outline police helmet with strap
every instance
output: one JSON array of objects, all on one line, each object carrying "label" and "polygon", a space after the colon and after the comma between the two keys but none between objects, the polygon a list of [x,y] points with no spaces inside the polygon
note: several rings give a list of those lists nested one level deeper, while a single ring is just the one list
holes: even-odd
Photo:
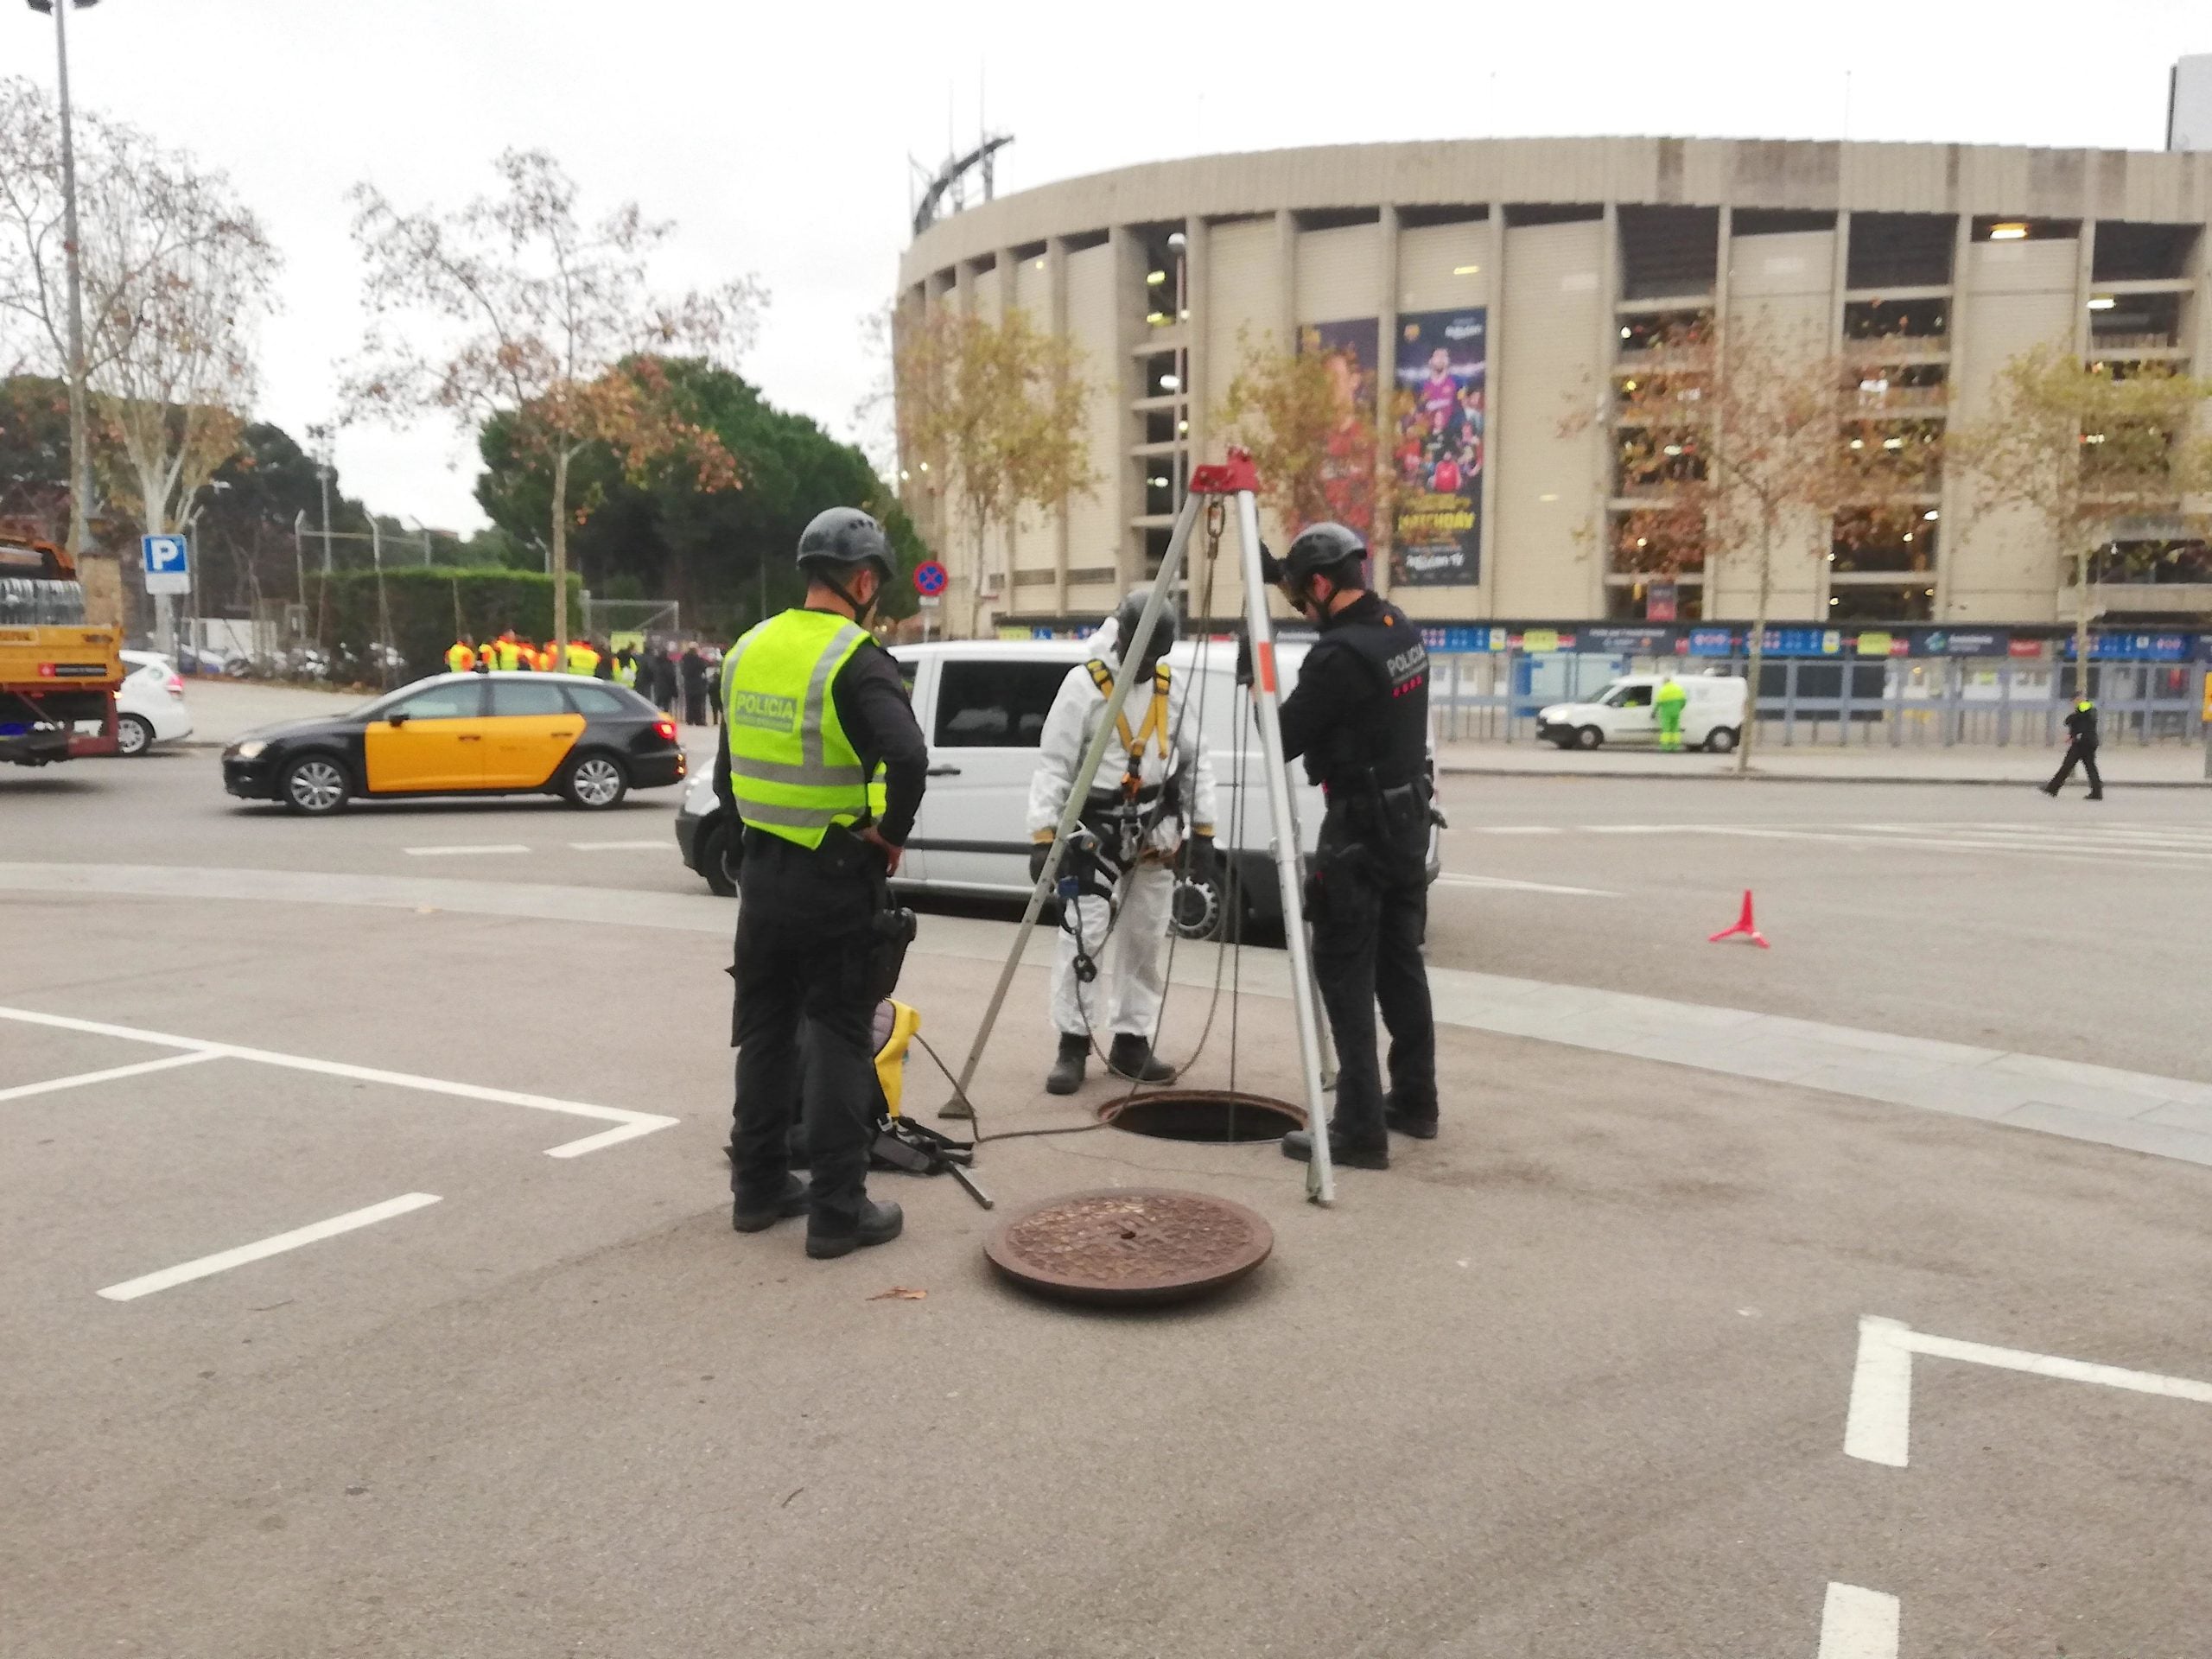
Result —
[{"label": "police helmet with strap", "polygon": [[1313,575],[1325,575],[1340,586],[1357,580],[1358,565],[1368,555],[1367,544],[1357,533],[1340,524],[1325,521],[1309,526],[1294,539],[1278,565],[1282,584],[1300,592]]}]

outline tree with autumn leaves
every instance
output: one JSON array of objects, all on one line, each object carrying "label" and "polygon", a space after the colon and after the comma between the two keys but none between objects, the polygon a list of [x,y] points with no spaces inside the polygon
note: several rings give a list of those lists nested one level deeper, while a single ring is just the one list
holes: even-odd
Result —
[{"label": "tree with autumn leaves", "polygon": [[890,320],[899,457],[911,486],[953,507],[958,526],[972,538],[978,588],[988,571],[991,541],[1007,536],[1026,511],[1051,512],[1095,489],[1088,411],[1093,393],[1079,349],[1066,336],[1039,328],[1025,309],[1009,307],[997,321],[955,306],[940,304],[897,314]]},{"label": "tree with autumn leaves", "polygon": [[[1884,520],[1883,503],[1916,487],[1934,462],[1927,444],[1898,439],[1860,388],[1860,376],[1810,331],[1758,317],[1726,327],[1709,320],[1656,366],[1618,365],[1603,394],[1571,411],[1561,429],[1571,435],[1603,423],[1612,429],[1618,450],[1614,494],[1637,504],[1614,525],[1613,567],[1665,576],[1702,567],[1711,593],[1716,562],[1735,562],[1753,596],[1747,671],[1755,698],[1779,558],[1823,556],[1856,525],[1868,534]],[[1757,720],[1749,718],[1738,751],[1738,770],[1747,771]]]},{"label": "tree with autumn leaves", "polygon": [[1362,394],[1359,366],[1348,352],[1326,350],[1317,330],[1306,329],[1293,349],[1284,350],[1270,334],[1238,334],[1239,366],[1212,417],[1215,424],[1251,453],[1260,478],[1262,500],[1286,527],[1300,528],[1325,519],[1344,524],[1364,536],[1378,553],[1387,547],[1394,474],[1384,461],[1371,394]]},{"label": "tree with autumn leaves", "polygon": [[[502,190],[454,211],[401,211],[372,184],[355,188],[354,239],[362,257],[371,326],[346,390],[352,410],[401,422],[423,412],[442,412],[471,429],[503,416],[514,448],[543,461],[552,476],[549,526],[557,652],[566,657],[569,531],[595,503],[572,486],[571,467],[586,449],[603,445],[634,479],[673,462],[690,467],[705,493],[741,487],[739,465],[715,433],[687,417],[663,365],[671,356],[724,362],[750,345],[766,295],[754,278],[658,299],[648,286],[650,257],[672,231],[626,203],[594,223],[582,218],[575,184],[545,153],[506,152],[495,163]],[[427,344],[416,331],[427,317],[439,337]]]},{"label": "tree with autumn leaves", "polygon": [[2159,361],[2122,364],[2083,361],[2069,346],[2054,342],[2032,348],[2010,359],[1999,372],[1987,413],[1951,434],[1948,454],[1962,470],[1981,514],[1999,518],[2012,510],[2025,515],[2055,544],[2063,579],[2075,587],[2077,683],[2086,696],[2091,647],[2093,556],[2097,549],[2125,539],[2153,542],[2203,534],[2212,521],[2204,497],[2212,492],[2212,441],[2203,430],[2212,384]]}]

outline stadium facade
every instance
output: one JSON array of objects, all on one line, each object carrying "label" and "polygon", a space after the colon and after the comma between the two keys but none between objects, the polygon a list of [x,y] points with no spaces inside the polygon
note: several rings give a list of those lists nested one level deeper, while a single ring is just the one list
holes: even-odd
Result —
[{"label": "stadium facade", "polygon": [[[2068,339],[2088,359],[2211,370],[2201,319],[2212,247],[2212,155],[1904,144],[1629,137],[1469,141],[1302,149],[1151,163],[1005,195],[930,224],[901,261],[902,307],[1021,308],[1080,347],[1094,388],[1089,424],[1096,492],[977,546],[925,477],[907,471],[901,489],[953,575],[940,619],[956,634],[1098,613],[1158,562],[1191,465],[1221,454],[1217,410],[1248,351],[1266,342],[1331,353],[1384,462],[1405,479],[1396,549],[1377,581],[1425,621],[1724,620],[1751,615],[1755,574],[1743,559],[1655,561],[1637,550],[1637,522],[1665,481],[1629,468],[1610,421],[1575,423],[1572,410],[1639,367],[1680,367],[1700,315],[1821,331],[1861,376],[1862,402],[1899,442],[1917,445],[1987,409],[2002,365],[2036,343]],[[1776,621],[1957,626],[2058,624],[2075,615],[2075,597],[2050,536],[2019,509],[1977,510],[1967,482],[1934,461],[1872,541],[1801,521],[1777,565]],[[2212,618],[2212,557],[2147,523],[2133,555],[2101,560],[2094,601],[2109,623],[2190,627]],[[1223,569],[1217,615],[1239,604],[1234,570]]]}]

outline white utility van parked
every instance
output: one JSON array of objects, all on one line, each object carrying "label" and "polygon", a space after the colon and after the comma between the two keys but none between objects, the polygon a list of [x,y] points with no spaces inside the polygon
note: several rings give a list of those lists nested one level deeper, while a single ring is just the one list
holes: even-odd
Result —
[{"label": "white utility van parked", "polygon": [[[1659,739],[1653,697],[1666,675],[1633,675],[1613,681],[1594,701],[1546,706],[1538,712],[1538,736],[1565,748],[1596,749],[1605,743],[1655,746]],[[1674,677],[1687,693],[1681,732],[1685,747],[1726,753],[1740,741],[1748,697],[1747,682],[1740,676],[1681,674]]]},{"label": "white utility van parked", "polygon": [[[1021,899],[1030,893],[1027,804],[1044,722],[1066,674],[1090,655],[1084,639],[944,640],[891,647],[909,683],[915,714],[930,747],[927,790],[893,887],[912,892]],[[1185,717],[1198,722],[1217,784],[1217,849],[1239,867],[1248,922],[1272,922],[1280,916],[1280,897],[1270,841],[1271,823],[1256,726],[1236,683],[1237,648],[1234,642],[1185,640],[1173,648],[1168,659],[1179,683],[1202,688]],[[720,889],[728,831],[712,792],[712,766],[702,764],[678,817],[677,836],[687,863]],[[1302,848],[1313,851],[1325,805],[1319,789],[1306,783],[1301,763],[1292,763]],[[1278,671],[1285,689],[1294,685],[1309,645],[1294,638],[1275,642]],[[1437,872],[1439,842],[1432,835],[1429,875]]]}]

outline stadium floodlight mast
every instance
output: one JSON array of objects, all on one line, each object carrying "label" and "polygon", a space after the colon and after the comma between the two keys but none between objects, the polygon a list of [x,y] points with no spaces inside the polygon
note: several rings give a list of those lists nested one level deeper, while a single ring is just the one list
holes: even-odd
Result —
[{"label": "stadium floodlight mast", "polygon": [[73,5],[79,10],[97,3],[97,0],[26,0],[33,12],[53,15],[55,27],[64,204],[64,247],[68,312],[71,536],[73,555],[92,551],[89,523],[91,483],[76,188],[67,48],[67,16]]}]

